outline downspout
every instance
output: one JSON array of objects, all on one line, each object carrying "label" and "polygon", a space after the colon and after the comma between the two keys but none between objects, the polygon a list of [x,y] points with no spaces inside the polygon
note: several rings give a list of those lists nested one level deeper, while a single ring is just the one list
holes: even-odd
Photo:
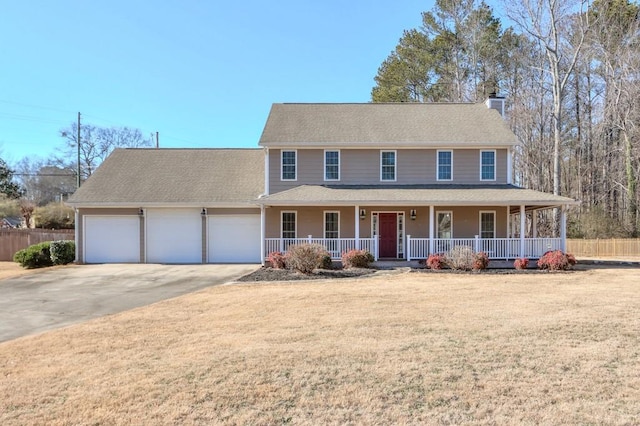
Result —
[{"label": "downspout", "polygon": [[269,166],[270,168],[269,159],[269,150],[266,146],[264,149],[265,156],[264,171],[264,195],[269,195],[270,191],[269,184]]},{"label": "downspout", "polygon": [[80,237],[81,232],[80,219],[79,209],[74,207],[75,221],[75,263],[81,263],[80,252]]}]

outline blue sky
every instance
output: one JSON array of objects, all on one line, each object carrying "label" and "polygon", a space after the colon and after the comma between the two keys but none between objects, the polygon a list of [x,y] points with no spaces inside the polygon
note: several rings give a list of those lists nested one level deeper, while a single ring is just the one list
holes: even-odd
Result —
[{"label": "blue sky", "polygon": [[275,102],[368,102],[378,67],[394,48],[403,31],[420,26],[421,12],[433,8],[433,0],[378,1],[374,0],[268,1],[178,0],[174,1],[112,0],[107,1],[29,0],[4,2],[0,17],[0,157],[12,164],[25,157],[47,157],[58,153],[62,145],[58,130],[75,122],[78,111],[82,113],[84,122],[101,126],[124,125],[138,128],[145,134],[159,131],[161,147],[256,147],[271,105]]}]

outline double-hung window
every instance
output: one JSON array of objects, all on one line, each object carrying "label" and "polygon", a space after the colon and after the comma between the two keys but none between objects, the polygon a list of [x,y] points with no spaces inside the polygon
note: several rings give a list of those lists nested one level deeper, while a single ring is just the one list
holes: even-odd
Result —
[{"label": "double-hung window", "polygon": [[453,179],[452,172],[452,162],[453,152],[449,150],[438,150],[437,153],[437,181],[450,181]]},{"label": "double-hung window", "polygon": [[287,239],[291,239],[296,238],[296,211],[290,211],[288,212],[286,211],[281,213],[281,237]]},{"label": "double-hung window", "polygon": [[327,239],[335,239],[339,238],[339,212],[335,211],[326,211],[324,215],[325,216],[324,231],[324,237]]},{"label": "double-hung window", "polygon": [[491,239],[495,238],[495,211],[480,211],[480,238],[487,238]]},{"label": "double-hung window", "polygon": [[297,151],[293,150],[285,151],[284,149],[281,153],[281,180],[297,180]]},{"label": "double-hung window", "polygon": [[488,150],[486,151],[480,151],[480,180],[489,180],[491,181],[496,180],[496,150]]},{"label": "double-hung window", "polygon": [[325,150],[324,153],[324,181],[336,181],[340,180],[340,151],[334,150]]},{"label": "double-hung window", "polygon": [[380,181],[396,181],[396,151],[381,151],[380,156]]}]

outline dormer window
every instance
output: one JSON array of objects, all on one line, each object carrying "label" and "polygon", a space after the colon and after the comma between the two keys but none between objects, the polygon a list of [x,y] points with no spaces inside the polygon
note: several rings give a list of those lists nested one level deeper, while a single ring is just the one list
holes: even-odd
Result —
[{"label": "dormer window", "polygon": [[281,151],[281,181],[289,180],[293,181],[297,180],[297,151],[293,150],[289,151]]}]

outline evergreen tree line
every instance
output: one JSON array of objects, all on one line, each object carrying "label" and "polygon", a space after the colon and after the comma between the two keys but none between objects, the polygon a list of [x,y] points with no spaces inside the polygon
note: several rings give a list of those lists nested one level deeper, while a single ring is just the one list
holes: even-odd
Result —
[{"label": "evergreen tree line", "polygon": [[516,0],[502,3],[501,16],[512,25],[505,29],[502,21],[487,3],[472,0],[437,0],[433,10],[422,13],[422,27],[404,31],[396,48],[378,69],[372,94],[372,102],[481,102],[493,91],[507,98],[506,120],[521,142],[515,153],[516,183],[529,188],[571,197],[583,203],[571,213],[570,234],[575,237],[637,237],[639,226],[638,210],[640,195],[637,182],[640,171],[640,128],[640,7],[637,2],[626,0],[567,1],[557,0]]}]

